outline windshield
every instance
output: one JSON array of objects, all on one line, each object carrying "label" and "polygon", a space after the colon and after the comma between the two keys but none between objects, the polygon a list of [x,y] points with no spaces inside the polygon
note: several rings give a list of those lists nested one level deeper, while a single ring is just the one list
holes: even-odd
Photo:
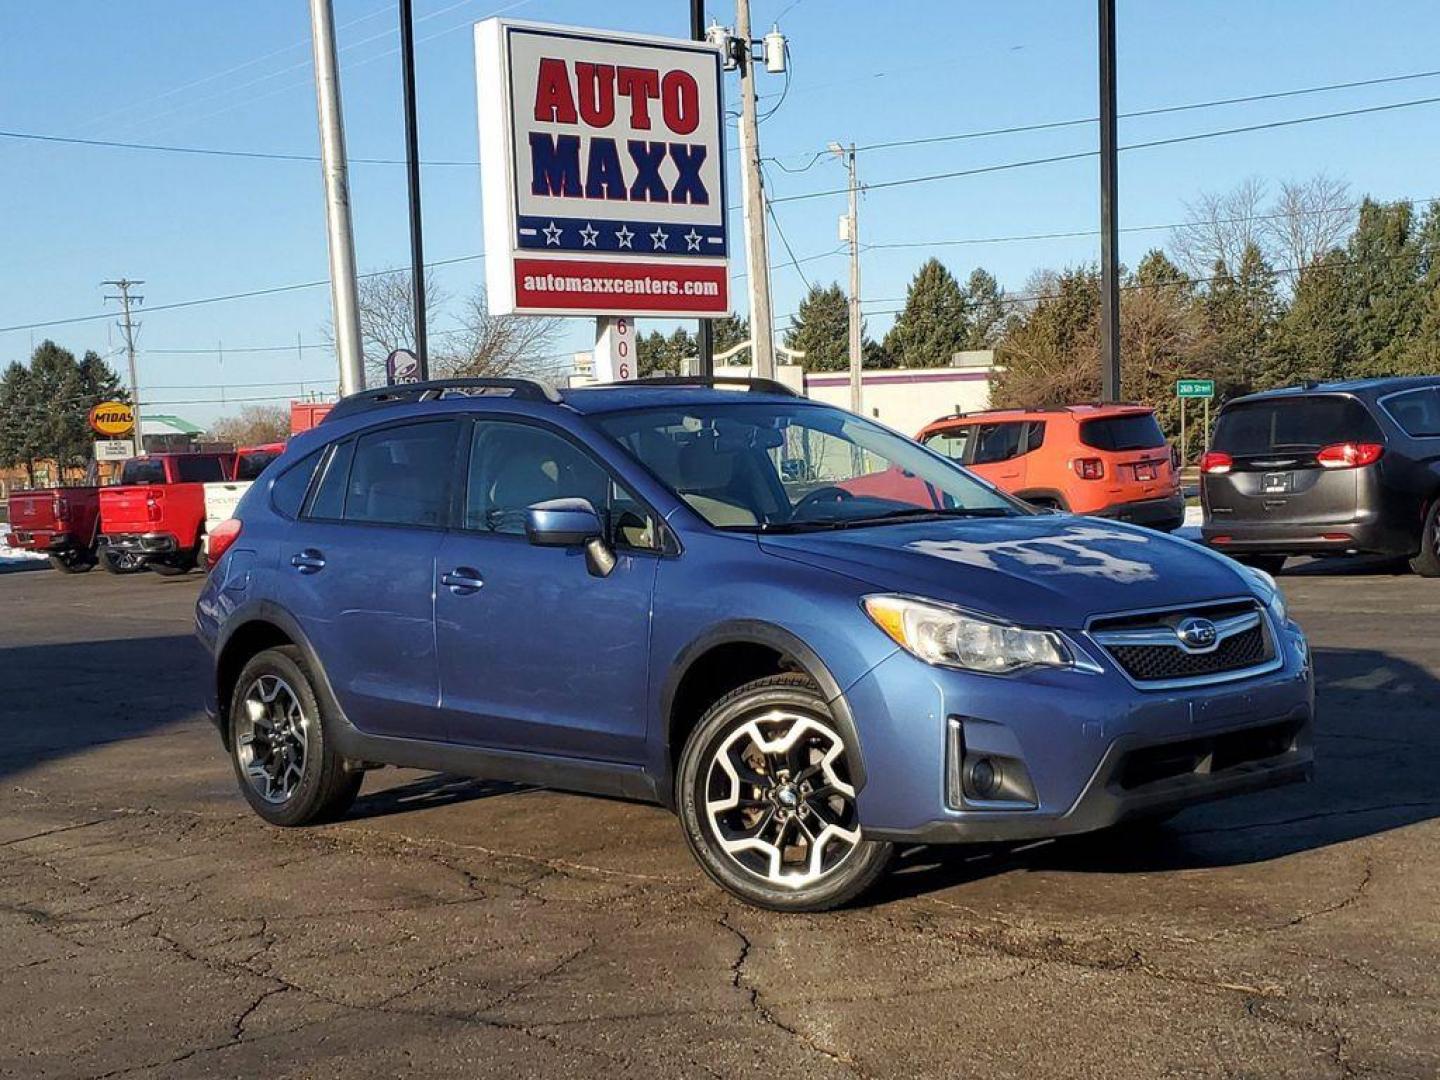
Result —
[{"label": "windshield", "polygon": [[1019,504],[908,439],[853,414],[832,407],[803,403],[703,403],[664,407],[600,416],[597,424],[714,527],[750,531],[793,531],[891,523],[945,516],[1010,516],[1028,512]]},{"label": "windshield", "polygon": [[124,463],[119,483],[125,485],[148,484],[164,484],[166,480],[165,468],[163,460],[153,459],[132,458]]}]

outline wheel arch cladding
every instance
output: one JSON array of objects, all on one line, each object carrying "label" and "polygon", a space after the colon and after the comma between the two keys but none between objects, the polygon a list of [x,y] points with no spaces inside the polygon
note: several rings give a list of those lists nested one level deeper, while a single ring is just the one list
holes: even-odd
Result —
[{"label": "wheel arch cladding", "polygon": [[227,637],[219,652],[215,666],[217,714],[222,738],[229,748],[229,714],[231,698],[240,674],[250,659],[266,649],[297,644],[290,635],[277,624],[262,618],[253,618],[238,626]]},{"label": "wheel arch cladding", "polygon": [[797,636],[773,624],[755,621],[739,621],[714,628],[686,648],[673,665],[662,696],[661,709],[666,726],[665,773],[657,779],[657,789],[664,804],[674,806],[674,776],[684,742],[711,704],[745,683],[786,671],[802,673],[814,682],[832,709],[834,719],[852,752],[852,778],[858,792],[865,780],[862,748],[854,720],[837,681],[819,656]]}]

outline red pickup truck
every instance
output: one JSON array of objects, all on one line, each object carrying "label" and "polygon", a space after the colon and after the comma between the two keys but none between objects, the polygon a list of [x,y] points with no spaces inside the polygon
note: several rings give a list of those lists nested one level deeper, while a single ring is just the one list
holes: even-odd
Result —
[{"label": "red pickup truck", "polygon": [[13,491],[8,499],[9,523],[8,546],[45,553],[56,570],[69,573],[85,573],[95,565],[99,525],[99,487],[77,486]]},{"label": "red pickup truck", "polygon": [[235,468],[235,453],[155,453],[126,461],[118,485],[100,490],[100,563],[111,573],[131,573],[147,567],[165,576],[185,574],[198,564],[205,523],[205,483],[230,479]]}]

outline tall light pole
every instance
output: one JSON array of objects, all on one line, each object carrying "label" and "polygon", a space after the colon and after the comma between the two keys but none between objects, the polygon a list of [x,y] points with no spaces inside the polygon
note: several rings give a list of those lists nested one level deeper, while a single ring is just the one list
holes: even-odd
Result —
[{"label": "tall light pole", "polygon": [[326,212],[327,240],[331,281],[332,308],[341,395],[347,395],[364,389],[364,373],[359,314],[358,293],[338,69],[331,0],[310,0],[317,106]]},{"label": "tall light pole", "polygon": [[106,296],[105,300],[118,300],[122,306],[122,318],[121,327],[125,337],[132,404],[136,456],[145,454],[143,439],[142,412],[135,343],[135,325],[132,318],[131,303],[143,303],[143,296],[131,296],[130,289],[143,284],[143,281],[132,280],[123,278],[108,280],[101,284],[112,286],[119,290],[119,295]]},{"label": "tall light pole", "polygon": [[1118,272],[1117,167],[1117,110],[1115,48],[1115,0],[1099,0],[1100,189],[1101,245],[1101,307],[1100,314],[1102,399],[1110,402],[1119,401],[1121,394],[1120,343],[1120,306]]},{"label": "tall light pole", "polygon": [[405,124],[407,177],[412,264],[412,294],[415,347],[421,381],[428,381],[429,375],[419,159],[412,14],[412,0],[399,0],[399,15]]},{"label": "tall light pole", "polygon": [[833,141],[827,149],[846,162],[848,170],[848,213],[842,220],[842,239],[848,242],[850,254],[850,289],[848,301],[848,338],[851,401],[850,406],[852,412],[861,413],[863,409],[862,369],[863,360],[862,349],[858,223],[858,188],[856,166],[856,151],[853,143],[848,149]]},{"label": "tall light pole", "polygon": [[[714,374],[714,350],[713,325],[709,319],[700,319],[698,325],[697,334],[698,374],[707,376]],[[704,0],[689,0],[690,30],[692,40],[703,41],[707,39],[704,15]]]},{"label": "tall light pole", "polygon": [[745,226],[753,365],[754,376],[773,379],[775,372],[774,335],[770,283],[765,201],[760,165],[749,0],[738,0],[735,32],[737,56],[740,70],[741,112],[739,128],[742,178],[742,203]]}]

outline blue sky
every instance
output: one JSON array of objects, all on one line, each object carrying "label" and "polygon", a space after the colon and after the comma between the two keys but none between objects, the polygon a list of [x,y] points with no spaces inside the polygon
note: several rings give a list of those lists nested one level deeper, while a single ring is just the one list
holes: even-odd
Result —
[{"label": "blue sky", "polygon": [[[9,256],[0,262],[0,327],[102,313],[103,278],[142,278],[149,305],[324,279],[327,274],[319,165],[41,144],[0,138],[0,200]],[[7,63],[0,67],[0,129],[33,133],[304,154],[317,153],[307,5],[300,0],[219,4],[156,0],[127,4],[5,4],[0,16]],[[778,17],[791,42],[793,80],[787,99],[761,129],[762,152],[798,170],[831,140],[873,142],[1094,116],[1096,105],[1094,0],[994,3],[930,0],[753,0],[757,35]],[[1119,100],[1123,111],[1437,70],[1440,6],[1424,2],[1181,3],[1170,0],[1118,0]],[[1165,224],[1182,218],[1184,201],[1255,175],[1271,182],[1325,171],[1379,197],[1440,197],[1440,103],[1121,154],[1121,226]],[[334,381],[333,357],[320,344],[329,309],[326,287],[145,315],[141,339],[142,383],[155,411],[176,411],[203,424],[244,398],[273,397]],[[861,202],[864,242],[922,242],[1095,229],[1098,163],[1089,159],[871,192]],[[508,0],[415,0],[422,159],[473,159],[476,151],[472,25]],[[394,2],[336,0],[348,142],[352,157],[403,157]],[[1262,102],[1121,121],[1122,144],[1440,95],[1440,76]],[[1094,149],[1098,131],[1087,125],[862,154],[862,183]],[[403,167],[357,164],[351,168],[356,238],[361,270],[405,265],[408,251]],[[423,170],[427,259],[451,259],[483,251],[477,169],[436,166]],[[682,35],[689,29],[684,0],[531,0],[508,4],[513,18]],[[1036,269],[1094,260],[1095,237],[1076,238],[934,247],[958,277],[981,264],[1014,290]],[[862,266],[870,333],[879,337],[915,268],[931,249],[866,250]],[[842,196],[776,204],[783,233],[800,258],[834,250]],[[23,358],[46,335],[75,350],[118,348],[119,333],[104,320],[0,334],[0,362]],[[773,198],[841,187],[843,168],[827,156],[801,173],[769,170]],[[457,300],[483,280],[483,263],[470,260],[440,270],[442,286]],[[805,285],[789,266],[772,275],[776,312],[793,312]],[[801,264],[810,281],[846,280],[840,255]],[[1162,231],[1122,236],[1122,257],[1131,262],[1166,235]],[[592,324],[575,319],[557,348],[588,348]],[[781,88],[779,77],[762,75],[763,111]],[[734,8],[714,3],[709,13],[731,23]],[[785,251],[772,232],[772,262]]]}]

